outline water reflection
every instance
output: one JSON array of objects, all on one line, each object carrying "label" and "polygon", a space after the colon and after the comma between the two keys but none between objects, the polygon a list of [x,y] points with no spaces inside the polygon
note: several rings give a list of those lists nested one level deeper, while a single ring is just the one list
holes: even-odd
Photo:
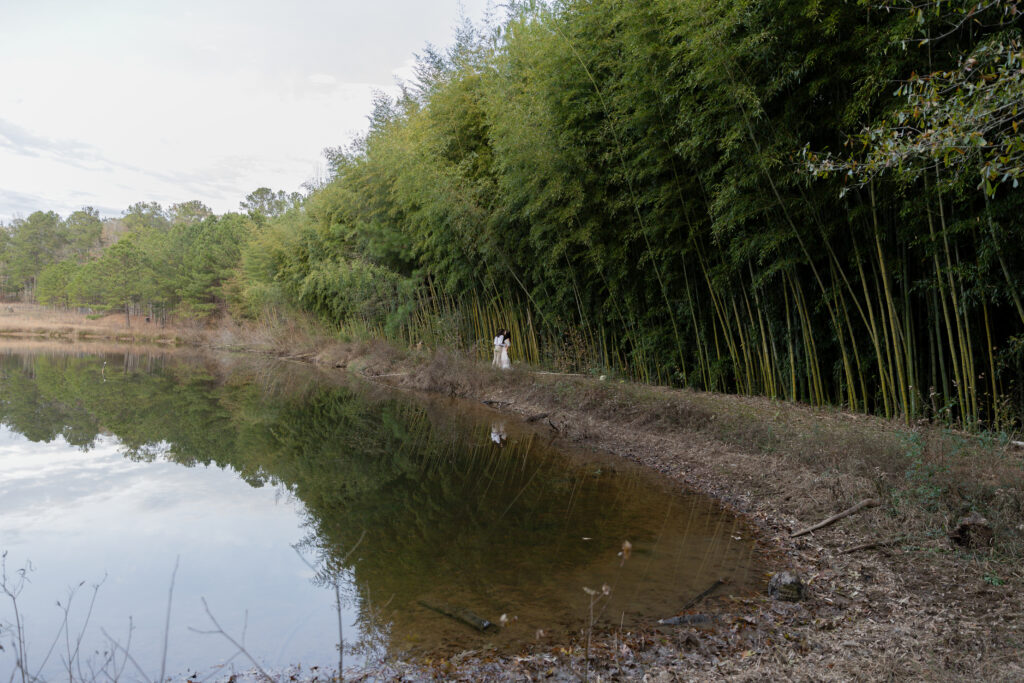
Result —
[{"label": "water reflection", "polygon": [[[602,615],[611,623],[629,625],[662,617],[720,577],[728,578],[731,592],[747,591],[759,581],[747,530],[705,498],[678,494],[620,459],[554,450],[540,432],[493,419],[494,413],[448,402],[418,400],[324,377],[303,366],[269,367],[234,358],[187,359],[157,354],[89,356],[9,353],[0,356],[0,423],[34,443],[67,444],[86,452],[118,450],[122,464],[106,462],[72,487],[45,493],[58,474],[38,474],[71,458],[66,448],[57,455],[0,448],[5,463],[17,462],[38,489],[26,496],[9,467],[0,476],[0,491],[13,514],[0,525],[0,541],[52,560],[71,541],[34,519],[40,498],[84,496],[79,508],[86,511],[95,492],[114,499],[137,484],[178,494],[195,487],[187,507],[156,494],[137,504],[179,519],[199,518],[216,534],[214,519],[250,509],[253,523],[233,525],[229,548],[266,545],[245,580],[282,595],[300,595],[289,588],[250,578],[263,567],[302,565],[303,583],[320,587],[319,597],[286,598],[308,610],[326,608],[335,612],[334,626],[319,626],[321,653],[304,662],[336,663],[338,627],[344,632],[347,653],[373,658],[402,652],[449,651],[485,646],[514,647],[533,640],[540,630],[552,639],[582,628],[590,599],[582,588],[607,586]],[[269,532],[265,496],[243,503],[244,493],[223,484],[223,496],[196,474],[212,466],[243,480],[250,490],[285,491],[297,504],[295,511],[304,530],[299,539]],[[477,630],[468,614],[496,624],[506,614],[504,628]],[[270,615],[258,627],[281,639]],[[627,538],[633,546],[627,562],[618,555]],[[127,527],[142,514],[121,509]],[[244,601],[223,608],[240,614],[247,606]],[[208,582],[226,569],[210,566]],[[295,662],[268,657],[270,667]],[[195,540],[167,538],[188,548]],[[139,564],[138,572],[153,573],[155,567]],[[89,554],[87,539],[75,552]],[[67,573],[66,584],[85,578]]]},{"label": "water reflection", "polygon": [[494,422],[491,427],[491,441],[495,444],[502,447],[504,446],[507,439],[507,435],[504,422]]}]

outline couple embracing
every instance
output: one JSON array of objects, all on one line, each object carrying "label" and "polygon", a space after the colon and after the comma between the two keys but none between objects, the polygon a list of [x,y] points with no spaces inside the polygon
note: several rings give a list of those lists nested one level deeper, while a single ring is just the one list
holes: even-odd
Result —
[{"label": "couple embracing", "polygon": [[508,349],[510,345],[511,334],[509,330],[505,329],[500,329],[494,339],[494,353],[492,363],[492,367],[504,369],[511,369],[511,364],[508,355]]}]

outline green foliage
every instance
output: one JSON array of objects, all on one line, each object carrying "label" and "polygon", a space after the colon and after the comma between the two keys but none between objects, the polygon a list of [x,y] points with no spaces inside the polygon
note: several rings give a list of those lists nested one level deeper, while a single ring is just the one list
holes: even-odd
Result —
[{"label": "green foliage", "polygon": [[201,221],[214,215],[213,211],[199,200],[192,200],[187,202],[173,204],[168,211],[169,219],[172,224],[185,223],[193,223]]},{"label": "green foliage", "polygon": [[59,306],[80,305],[127,312],[129,325],[132,311],[176,312],[188,316],[207,316],[224,307],[233,294],[244,248],[253,234],[254,224],[249,217],[238,214],[213,215],[210,209],[197,200],[173,205],[167,214],[156,203],[132,205],[121,221],[128,229],[114,235],[112,244],[102,247],[103,222],[92,207],[73,213],[64,222],[57,214],[39,212],[1,232],[0,271],[5,289],[33,295],[40,303]]},{"label": "green foliage", "polygon": [[[408,327],[393,330],[395,338],[413,340],[435,323],[458,331],[453,343],[484,349],[487,335],[461,322],[512,303],[529,322],[537,359],[562,358],[566,339],[595,349],[592,357],[634,376],[707,388],[846,406],[893,416],[1012,427],[1024,412],[1020,357],[1001,350],[1021,334],[1024,310],[1019,293],[1024,256],[1010,226],[1022,200],[1016,194],[974,195],[953,162],[1013,180],[1019,49],[1011,34],[1017,17],[1002,0],[985,4],[981,30],[966,3],[892,3],[887,12],[863,3],[642,0],[636,3],[565,0],[553,3],[516,3],[501,26],[461,27],[449,50],[425,49],[401,98],[376,100],[368,134],[348,148],[326,151],[334,176],[307,199],[302,213],[268,221],[268,249],[247,254],[247,290],[254,300],[286,301],[337,322],[365,316],[356,300],[380,301],[355,274],[381,267],[420,284]],[[809,174],[800,150],[839,150],[862,130],[883,130],[915,106],[930,157],[913,161],[914,137],[901,135],[885,153],[918,173],[874,176],[861,183]],[[953,172],[928,170],[956,144],[955,134],[986,140],[980,152],[948,157]],[[408,305],[397,287],[393,309]]]},{"label": "green foliage", "polygon": [[10,226],[11,235],[9,241],[5,266],[5,273],[8,277],[8,286],[12,289],[26,288],[30,290],[34,288],[36,276],[41,268],[57,261],[69,242],[66,226],[60,216],[53,212],[35,211],[26,219],[15,219]]},{"label": "green foliage", "polygon": [[91,207],[86,207],[81,210],[74,212],[67,218],[66,223],[69,241],[70,255],[77,260],[81,261],[87,259],[101,246],[102,230],[102,223],[97,210]]},{"label": "green foliage", "polygon": [[[331,175],[304,197],[259,187],[240,204],[247,216],[210,217],[198,203],[132,205],[123,219],[140,253],[136,266],[113,267],[114,256],[87,261],[90,229],[70,235],[58,216],[40,213],[10,227],[0,254],[6,288],[28,290],[43,266],[74,258],[82,267],[47,273],[43,289],[47,300],[121,305],[131,301],[205,315],[230,301],[248,316],[287,306],[307,309],[338,330],[348,327],[409,342],[449,343],[485,352],[495,321],[520,328],[525,358],[589,369],[598,365],[642,379],[845,407],[910,420],[920,418],[1014,430],[1024,415],[1024,248],[1017,229],[1024,198],[1014,187],[1024,167],[1024,132],[1019,131],[1022,55],[1015,0],[822,2],[818,0],[561,0],[549,3],[512,3],[501,25],[461,26],[450,49],[425,48],[399,98],[376,97],[367,133],[349,146],[325,150]],[[139,278],[132,287],[114,286],[118,271]]]},{"label": "green foliage", "polygon": [[261,187],[251,193],[240,203],[239,208],[248,214],[257,225],[262,226],[269,219],[277,217],[301,205],[303,198],[300,194],[295,192],[288,194],[281,190],[275,193],[270,188]]},{"label": "green foliage", "polygon": [[62,261],[47,266],[41,271],[37,279],[36,288],[36,296],[39,302],[45,305],[58,305],[66,307],[70,304],[71,300],[69,285],[77,274],[78,266],[74,261]]},{"label": "green foliage", "polygon": [[153,202],[137,202],[129,207],[125,212],[123,220],[130,230],[140,230],[147,229],[166,230],[170,224],[168,216],[159,203]]}]

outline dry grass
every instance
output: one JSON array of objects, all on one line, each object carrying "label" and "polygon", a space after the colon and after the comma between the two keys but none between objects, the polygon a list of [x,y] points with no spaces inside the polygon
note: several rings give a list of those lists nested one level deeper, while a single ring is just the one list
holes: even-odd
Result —
[{"label": "dry grass", "polygon": [[107,314],[96,317],[74,310],[53,309],[33,304],[7,303],[0,305],[0,336],[13,337],[30,337],[72,340],[109,340],[125,342],[151,342],[168,344],[185,343],[195,343],[203,332],[203,326],[194,322],[184,321],[163,325],[156,322],[146,322],[145,318],[132,317],[131,327],[127,327],[124,314]]}]

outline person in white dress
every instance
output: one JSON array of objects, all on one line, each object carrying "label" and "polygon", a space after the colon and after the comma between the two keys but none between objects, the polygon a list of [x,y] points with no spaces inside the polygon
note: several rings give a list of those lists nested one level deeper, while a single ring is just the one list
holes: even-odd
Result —
[{"label": "person in white dress", "polygon": [[510,369],[512,368],[508,354],[508,350],[510,346],[510,330],[504,330],[504,334],[502,340],[500,357],[499,362],[499,367],[502,369]]},{"label": "person in white dress", "polygon": [[499,329],[497,334],[494,339],[493,343],[494,347],[492,367],[499,368],[501,367],[501,359],[505,348],[504,345],[504,335],[505,331],[503,329]]}]

